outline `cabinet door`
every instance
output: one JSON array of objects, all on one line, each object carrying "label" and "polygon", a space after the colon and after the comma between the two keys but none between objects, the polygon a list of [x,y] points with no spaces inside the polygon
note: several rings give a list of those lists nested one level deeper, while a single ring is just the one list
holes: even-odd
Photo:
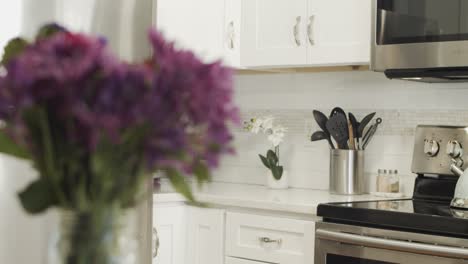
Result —
[{"label": "cabinet door", "polygon": [[251,67],[274,66],[302,65],[306,63],[307,46],[304,32],[306,23],[307,5],[307,0],[244,0],[242,3],[242,14],[243,20],[241,42],[241,56],[242,66]]},{"label": "cabinet door", "polygon": [[224,210],[210,209],[193,207],[189,207],[187,221],[188,221],[187,258],[186,264],[224,264]]},{"label": "cabinet door", "polygon": [[308,64],[313,65],[333,65],[368,64],[370,59],[370,46],[371,0],[309,0],[309,13],[305,23],[307,24],[308,50]]},{"label": "cabinet door", "polygon": [[241,39],[242,17],[242,0],[225,0],[225,19],[224,26],[225,30],[224,37],[224,50],[225,50],[224,54],[225,62],[229,65],[236,68],[242,68],[241,59]]},{"label": "cabinet door", "polygon": [[223,58],[224,46],[224,0],[157,0],[156,22],[157,28],[161,30],[170,39],[175,41],[178,47],[189,49],[195,51],[195,53],[203,58],[207,63],[212,61]]},{"label": "cabinet door", "polygon": [[153,207],[153,224],[154,228],[152,232],[156,232],[159,240],[159,248],[157,252],[157,256],[153,258],[153,264],[185,264],[186,240],[186,221],[185,223],[186,213],[184,205],[168,206],[161,205]]}]

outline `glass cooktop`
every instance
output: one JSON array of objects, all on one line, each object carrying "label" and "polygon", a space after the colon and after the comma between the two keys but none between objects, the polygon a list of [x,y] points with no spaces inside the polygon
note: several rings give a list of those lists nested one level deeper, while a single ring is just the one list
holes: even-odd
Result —
[{"label": "glass cooktop", "polygon": [[317,215],[323,217],[325,222],[332,222],[385,228],[389,229],[424,233],[445,235],[468,238],[468,211],[462,210],[458,210],[451,208],[448,201],[438,201],[406,199],[402,200],[374,201],[322,204],[318,207]]},{"label": "glass cooktop", "polygon": [[376,201],[357,202],[351,203],[335,204],[338,206],[353,208],[370,209],[378,210],[399,212],[404,213],[413,213],[429,215],[434,216],[445,216],[450,217],[454,216],[454,210],[450,208],[449,203],[445,202],[423,201],[408,199],[404,200],[398,200]]}]

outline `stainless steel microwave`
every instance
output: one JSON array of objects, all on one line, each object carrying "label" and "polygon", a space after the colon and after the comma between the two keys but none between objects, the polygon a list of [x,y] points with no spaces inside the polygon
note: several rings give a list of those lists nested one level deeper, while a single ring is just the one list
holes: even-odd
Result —
[{"label": "stainless steel microwave", "polygon": [[384,72],[388,78],[392,78],[429,82],[468,82],[468,0],[372,0],[372,44],[371,68],[375,71]]}]

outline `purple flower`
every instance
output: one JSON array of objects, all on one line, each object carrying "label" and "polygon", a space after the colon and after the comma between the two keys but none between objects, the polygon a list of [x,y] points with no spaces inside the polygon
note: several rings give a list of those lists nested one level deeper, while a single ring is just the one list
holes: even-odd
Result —
[{"label": "purple flower", "polygon": [[[153,86],[154,92],[152,99],[163,111],[155,112],[154,120],[168,127],[182,132],[172,139],[176,145],[183,148],[192,160],[205,159],[212,168],[218,165],[220,153],[233,152],[228,143],[233,139],[228,127],[231,122],[239,123],[238,112],[232,101],[232,73],[230,69],[222,66],[220,62],[205,64],[191,52],[176,50],[173,44],[165,41],[161,34],[155,31],[150,31],[150,39],[154,50],[153,63],[155,69]],[[149,153],[158,152],[158,145],[149,145]],[[170,114],[169,119],[163,114]]]},{"label": "purple flower", "polygon": [[121,62],[108,51],[105,41],[99,38],[72,33],[62,30],[49,37],[40,38],[30,45],[18,56],[5,65],[7,74],[0,78],[0,118],[7,121],[9,134],[19,143],[27,143],[30,150],[38,153],[37,144],[31,138],[33,131],[28,131],[28,126],[23,118],[24,112],[37,107],[45,108],[58,141],[70,144],[75,148],[82,148],[81,152],[92,155],[102,138],[106,137],[118,146],[124,139],[125,134],[133,128],[144,127],[146,132],[141,139],[144,146],[141,152],[148,169],[171,168],[192,172],[195,166],[200,160],[204,160],[212,167],[218,166],[220,155],[234,151],[230,146],[232,138],[229,128],[230,123],[239,124],[238,111],[233,103],[232,72],[219,62],[205,64],[191,52],[176,50],[173,44],[165,41],[161,34],[155,31],[150,31],[150,40],[154,50],[154,55],[148,63],[135,65]]}]

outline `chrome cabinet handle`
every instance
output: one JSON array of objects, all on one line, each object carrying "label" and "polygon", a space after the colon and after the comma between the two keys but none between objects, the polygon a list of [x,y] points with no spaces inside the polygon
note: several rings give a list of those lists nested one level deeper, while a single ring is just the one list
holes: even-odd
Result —
[{"label": "chrome cabinet handle", "polygon": [[279,245],[282,243],[282,239],[273,239],[266,237],[260,237],[259,239],[260,243],[264,244],[268,244],[275,243]]},{"label": "chrome cabinet handle", "polygon": [[309,22],[307,30],[308,38],[310,45],[315,45],[314,34],[314,28],[315,16],[313,15],[309,17]]},{"label": "chrome cabinet handle", "polygon": [[160,244],[158,233],[156,229],[156,228],[153,227],[152,230],[153,243],[154,249],[153,247],[152,255],[153,259],[157,257],[158,255],[159,248]]},{"label": "chrome cabinet handle", "polygon": [[370,237],[346,233],[317,229],[316,232],[316,238],[321,239],[360,246],[376,248],[421,254],[432,256],[439,256],[453,258],[460,258],[464,259],[468,258],[468,250],[464,248],[426,244],[420,243],[415,243],[397,240],[393,240],[382,238]]},{"label": "chrome cabinet handle", "polygon": [[297,46],[301,46],[300,33],[300,26],[302,18],[303,17],[299,16],[296,19],[296,23],[294,27],[293,32],[294,38]]},{"label": "chrome cabinet handle", "polygon": [[235,28],[234,21],[231,21],[228,25],[228,48],[232,50],[235,48],[235,43],[234,45],[235,37]]}]

